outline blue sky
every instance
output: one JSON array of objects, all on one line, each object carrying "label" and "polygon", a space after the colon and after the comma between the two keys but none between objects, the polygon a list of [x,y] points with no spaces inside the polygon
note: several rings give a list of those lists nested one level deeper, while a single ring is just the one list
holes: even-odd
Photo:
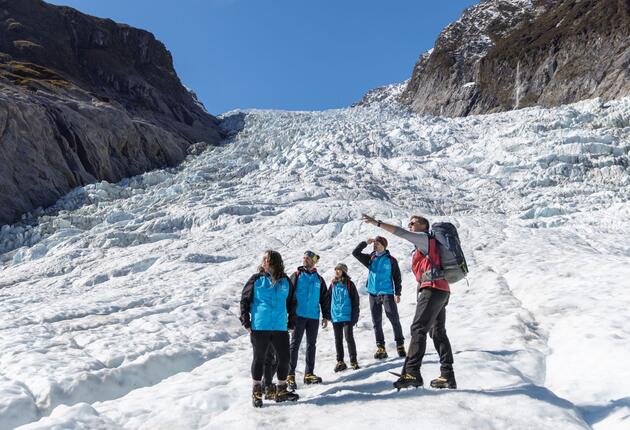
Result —
[{"label": "blue sky", "polygon": [[182,82],[194,90],[211,114],[218,114],[234,108],[266,108],[296,110],[318,110],[347,106],[356,101],[369,89],[409,78],[419,55],[432,47],[442,28],[459,17],[465,8],[478,2],[474,0],[429,1],[425,0],[311,0],[132,0],[53,0],[49,3],[68,5],[88,14],[108,18],[150,31],[167,46],[173,56],[176,70]]}]

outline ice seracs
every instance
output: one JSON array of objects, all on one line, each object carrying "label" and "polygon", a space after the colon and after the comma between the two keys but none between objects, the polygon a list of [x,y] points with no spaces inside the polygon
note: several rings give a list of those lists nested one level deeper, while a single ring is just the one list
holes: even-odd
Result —
[{"label": "ice seracs", "polygon": [[[628,424],[626,402],[630,377],[625,361],[628,351],[630,294],[625,281],[630,278],[629,206],[630,99],[605,104],[592,100],[553,109],[530,108],[499,114],[453,119],[419,115],[379,104],[319,112],[237,111],[226,114],[223,125],[233,127],[231,142],[191,156],[179,168],[155,171],[114,184],[101,182],[77,189],[49,209],[0,230],[0,373],[0,429],[31,423],[27,428],[119,426],[125,428],[251,428],[286,420],[301,428],[331,427],[346,421],[351,429],[376,425],[405,428],[411,420],[434,428],[622,428]],[[355,243],[376,233],[359,219],[363,211],[400,224],[413,212],[456,223],[470,268],[470,288],[455,286],[448,310],[448,330],[454,351],[459,390],[440,395],[430,390],[396,394],[391,388],[391,363],[372,361],[373,338],[368,316],[364,273],[350,255]],[[301,401],[291,407],[264,409],[264,417],[250,411],[250,343],[237,318],[239,293],[261,254],[270,247],[281,252],[290,271],[299,265],[304,248],[319,251],[321,276],[330,281],[335,263],[347,264],[362,297],[362,317],[354,330],[361,370],[336,374],[332,330],[323,330],[318,340],[318,366],[326,383],[300,390]],[[401,264],[403,286],[400,313],[405,334],[413,316],[415,289],[407,257],[413,249],[395,237],[387,237]],[[440,373],[431,345],[423,373],[429,380]],[[348,410],[362,410],[348,422]]]}]

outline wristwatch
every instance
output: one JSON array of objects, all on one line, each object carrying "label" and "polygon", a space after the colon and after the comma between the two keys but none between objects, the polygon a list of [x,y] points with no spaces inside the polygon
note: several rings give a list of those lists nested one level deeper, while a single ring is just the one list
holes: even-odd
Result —
[{"label": "wristwatch", "polygon": [[377,220],[377,227],[380,227],[382,222],[381,220]]}]

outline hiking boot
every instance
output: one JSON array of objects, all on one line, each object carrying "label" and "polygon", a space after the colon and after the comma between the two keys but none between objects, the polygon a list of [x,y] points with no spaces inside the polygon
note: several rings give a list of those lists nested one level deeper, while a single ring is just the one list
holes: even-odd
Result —
[{"label": "hiking boot", "polygon": [[263,389],[261,384],[256,384],[253,386],[252,395],[252,403],[254,407],[258,408],[262,407],[263,403]]},{"label": "hiking boot", "polygon": [[267,400],[275,400],[276,394],[276,385],[272,383],[266,386],[265,389],[264,399]]},{"label": "hiking boot", "polygon": [[353,370],[357,370],[361,368],[360,367],[357,361],[351,361],[351,366]]},{"label": "hiking boot", "polygon": [[397,350],[398,356],[402,358],[406,357],[406,352],[404,344],[399,344],[401,345],[397,345]]},{"label": "hiking boot", "polygon": [[322,378],[312,373],[306,373],[304,377],[304,383],[308,385],[313,384],[318,384],[322,382]]},{"label": "hiking boot", "polygon": [[289,374],[287,377],[287,384],[290,390],[294,391],[297,389],[297,385],[295,379],[295,375],[293,374]]},{"label": "hiking boot", "polygon": [[430,382],[430,386],[433,388],[442,389],[456,389],[457,387],[456,381],[454,375],[448,376],[441,376],[435,379]]},{"label": "hiking boot", "polygon": [[275,402],[296,401],[300,398],[298,394],[288,390],[287,384],[278,384],[276,393]]},{"label": "hiking boot", "polygon": [[343,361],[337,361],[337,363],[334,369],[335,372],[338,372],[343,371],[347,369],[347,366],[345,362]]},{"label": "hiking boot", "polygon": [[377,349],[374,355],[374,358],[377,359],[384,359],[388,358],[388,355],[384,347],[385,346],[377,346]]},{"label": "hiking boot", "polygon": [[416,375],[408,374],[410,373],[405,373],[400,376],[398,380],[393,383],[394,388],[395,388],[399,391],[404,388],[414,387],[417,388],[423,386],[423,382],[422,378],[420,374]]}]

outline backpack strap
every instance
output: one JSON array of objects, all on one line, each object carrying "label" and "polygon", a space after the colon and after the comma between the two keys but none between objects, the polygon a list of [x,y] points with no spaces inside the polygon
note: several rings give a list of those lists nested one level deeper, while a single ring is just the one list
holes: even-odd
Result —
[{"label": "backpack strap", "polygon": [[429,260],[430,269],[428,272],[424,272],[420,282],[430,281],[433,284],[435,280],[444,279],[444,272],[441,266],[434,263],[431,257],[432,244],[434,249],[437,247],[435,236],[431,232],[429,236],[428,248],[428,252],[425,257]]}]

